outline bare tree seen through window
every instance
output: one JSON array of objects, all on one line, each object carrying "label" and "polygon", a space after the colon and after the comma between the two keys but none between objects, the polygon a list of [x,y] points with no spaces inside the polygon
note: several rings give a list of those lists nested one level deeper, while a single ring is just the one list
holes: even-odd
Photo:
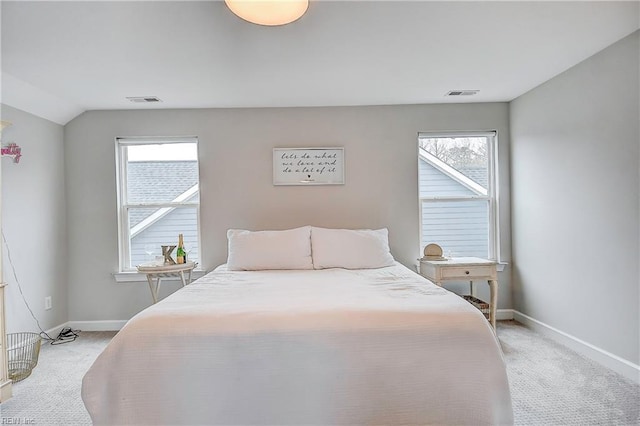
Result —
[{"label": "bare tree seen through window", "polygon": [[487,141],[486,138],[470,137],[458,137],[454,138],[420,138],[420,147],[449,165],[459,170],[470,167],[486,167],[488,163]]}]

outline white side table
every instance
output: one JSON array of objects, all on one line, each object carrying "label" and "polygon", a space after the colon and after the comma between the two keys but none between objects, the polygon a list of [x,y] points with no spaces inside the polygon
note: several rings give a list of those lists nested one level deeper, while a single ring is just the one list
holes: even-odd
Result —
[{"label": "white side table", "polygon": [[451,258],[447,260],[428,260],[420,259],[420,274],[441,287],[443,281],[469,281],[471,286],[471,295],[474,296],[474,292],[473,281],[480,280],[486,280],[490,287],[490,309],[489,320],[495,331],[498,286],[496,262],[484,259],[472,257],[462,257],[458,258]]},{"label": "white side table", "polygon": [[181,264],[155,266],[141,265],[137,266],[138,272],[146,274],[147,279],[153,300],[154,305],[158,300],[158,295],[162,278],[180,278],[183,287],[190,283],[192,272],[197,265],[195,262],[188,262]]}]

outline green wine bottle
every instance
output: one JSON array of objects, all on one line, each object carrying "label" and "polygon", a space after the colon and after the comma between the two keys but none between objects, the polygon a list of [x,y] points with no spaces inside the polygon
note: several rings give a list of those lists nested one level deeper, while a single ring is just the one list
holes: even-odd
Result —
[{"label": "green wine bottle", "polygon": [[182,264],[186,263],[186,251],[184,250],[183,235],[184,234],[179,234],[179,240],[176,255],[177,264]]}]

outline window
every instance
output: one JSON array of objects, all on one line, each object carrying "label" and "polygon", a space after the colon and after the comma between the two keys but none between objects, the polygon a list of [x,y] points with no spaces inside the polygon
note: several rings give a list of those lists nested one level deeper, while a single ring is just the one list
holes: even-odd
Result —
[{"label": "window", "polygon": [[440,245],[446,255],[460,257],[468,256],[497,259],[497,226],[495,154],[496,132],[481,132],[482,133],[446,134],[419,133],[419,192],[421,248],[432,242]]},{"label": "window", "polygon": [[182,233],[188,260],[199,262],[199,180],[197,154],[197,138],[117,138],[119,234],[120,271],[131,271],[137,265],[154,259],[156,255],[162,255],[161,245],[177,245],[178,234]]}]

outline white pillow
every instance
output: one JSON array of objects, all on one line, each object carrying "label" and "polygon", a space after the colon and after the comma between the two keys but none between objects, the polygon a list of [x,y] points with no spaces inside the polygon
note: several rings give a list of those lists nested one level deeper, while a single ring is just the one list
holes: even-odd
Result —
[{"label": "white pillow", "polygon": [[286,269],[313,269],[311,254],[310,225],[300,228],[278,231],[259,231],[253,232],[245,230],[230,229],[227,233],[228,243],[228,253],[227,266],[228,270],[255,270]]},{"label": "white pillow", "polygon": [[394,265],[394,260],[389,249],[387,228],[375,230],[363,230],[331,229],[312,227],[311,234],[313,265],[315,269],[335,268],[356,269],[364,269],[379,268]]}]

